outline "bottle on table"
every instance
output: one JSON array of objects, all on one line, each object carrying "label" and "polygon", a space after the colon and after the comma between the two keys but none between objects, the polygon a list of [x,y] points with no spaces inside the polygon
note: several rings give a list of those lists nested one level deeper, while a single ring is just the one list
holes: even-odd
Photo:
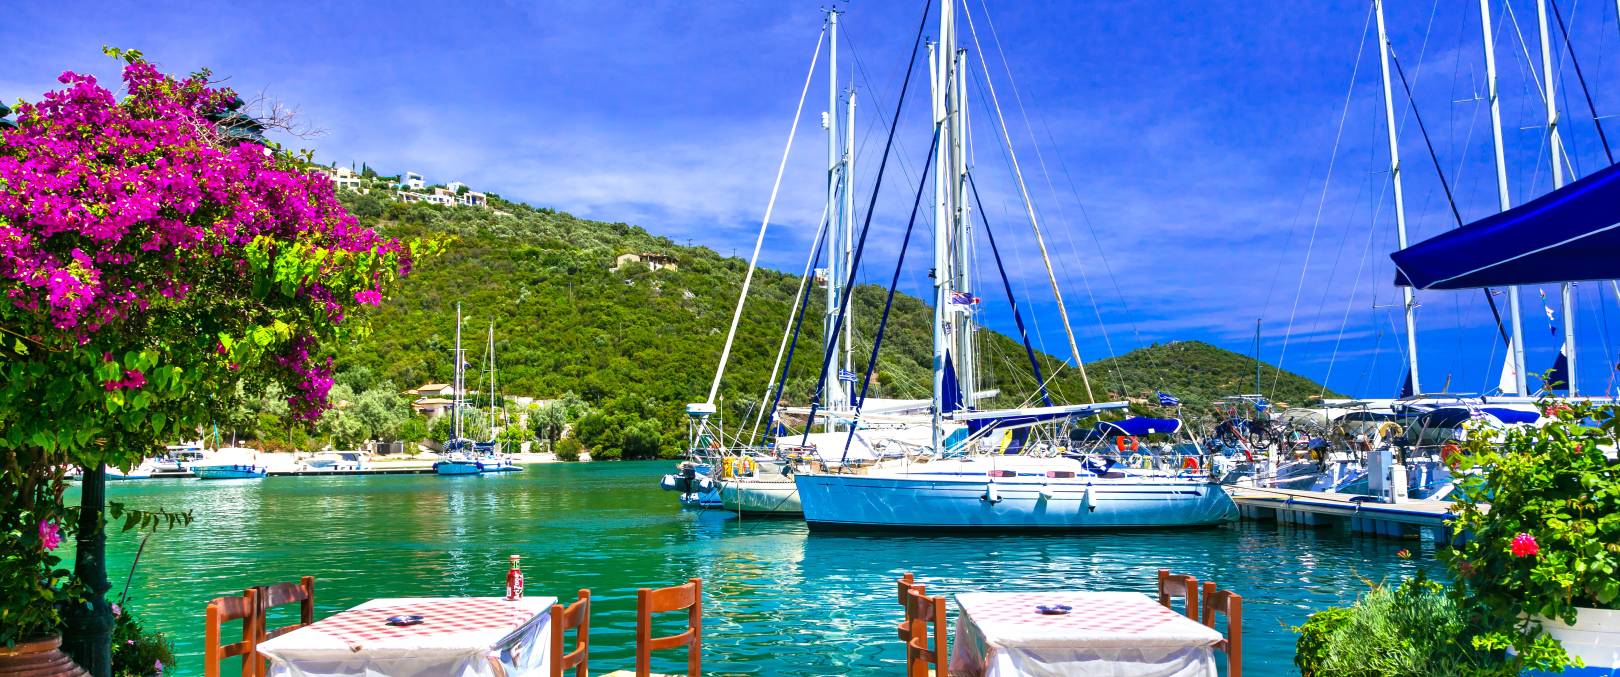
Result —
[{"label": "bottle on table", "polygon": [[520,556],[515,554],[510,556],[510,568],[507,574],[506,585],[506,599],[512,601],[523,598],[524,578],[520,566]]}]

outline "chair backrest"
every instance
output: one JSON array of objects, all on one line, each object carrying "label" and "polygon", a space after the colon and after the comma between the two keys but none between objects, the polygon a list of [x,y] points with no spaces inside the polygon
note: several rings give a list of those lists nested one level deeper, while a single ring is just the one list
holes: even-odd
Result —
[{"label": "chair backrest", "polygon": [[[303,576],[298,583],[282,583],[266,586],[256,586],[259,600],[257,614],[259,635],[257,640],[262,641],[279,636],[308,625],[314,623],[314,578],[310,576]],[[267,610],[295,603],[300,605],[300,622],[270,630],[266,621]]]},{"label": "chair backrest", "polygon": [[[926,636],[926,627],[919,627],[919,623],[914,619],[912,595],[924,593],[927,587],[923,584],[908,582],[904,576],[899,580],[900,600],[904,617],[897,627],[899,639],[907,646],[919,631]],[[908,667],[910,662],[908,649]]]},{"label": "chair backrest", "polygon": [[914,589],[909,594],[907,610],[907,624],[911,628],[906,644],[906,663],[908,677],[926,677],[929,673],[929,666],[934,666],[934,675],[949,675],[948,657],[947,620],[945,600],[943,596],[927,596],[921,589]]},{"label": "chair backrest", "polygon": [[[637,593],[638,603],[636,661],[636,672],[638,677],[648,677],[651,673],[651,652],[685,646],[688,650],[688,676],[697,677],[701,674],[701,633],[702,579],[692,577],[687,584],[661,589],[639,589]],[[688,626],[686,631],[672,636],[652,637],[652,614],[688,610]]]},{"label": "chair backrest", "polygon": [[[576,677],[588,677],[589,618],[590,614],[590,590],[581,589],[575,602],[566,607],[555,603],[551,609],[551,677],[560,677],[570,668],[576,668]],[[574,652],[564,653],[564,635],[568,629],[577,629]]]},{"label": "chair backrest", "polygon": [[[257,656],[256,649],[258,630],[256,626],[257,612],[257,591],[249,588],[242,596],[216,598],[208,603],[205,614],[205,641],[204,645],[205,663],[204,668],[206,677],[217,677],[221,676],[220,661],[228,657],[242,656],[242,677],[252,677],[257,674]],[[242,640],[228,645],[221,645],[222,624],[236,620],[242,621]]]},{"label": "chair backrest", "polygon": [[914,574],[909,571],[896,580],[897,590],[897,600],[903,610],[907,607],[909,594],[910,590],[916,585]]},{"label": "chair backrest", "polygon": [[1229,677],[1241,677],[1242,639],[1242,599],[1240,595],[1227,590],[1218,590],[1215,582],[1205,582],[1204,587],[1204,600],[1203,623],[1212,629],[1216,628],[1215,614],[1219,613],[1227,616],[1227,628],[1224,639],[1216,645],[1217,649],[1225,653],[1227,657]]},{"label": "chair backrest", "polygon": [[1186,601],[1185,615],[1195,621],[1199,621],[1199,583],[1197,578],[1190,575],[1171,574],[1167,569],[1159,569],[1158,574],[1158,595],[1159,603],[1167,608],[1173,609],[1171,599],[1177,597],[1183,597]]}]

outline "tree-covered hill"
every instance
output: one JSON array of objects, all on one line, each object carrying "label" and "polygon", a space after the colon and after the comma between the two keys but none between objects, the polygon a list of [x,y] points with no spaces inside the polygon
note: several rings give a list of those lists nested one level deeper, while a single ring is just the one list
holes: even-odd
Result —
[{"label": "tree-covered hill", "polygon": [[1260,390],[1256,390],[1256,360],[1200,341],[1177,341],[1144,347],[1118,357],[1102,360],[1088,366],[1094,381],[1105,378],[1114,393],[1121,393],[1121,381],[1130,387],[1122,393],[1129,397],[1152,400],[1155,389],[1171,393],[1182,401],[1185,410],[1197,412],[1208,411],[1213,400],[1238,394],[1259,393],[1279,404],[1299,406],[1321,397],[1343,397],[1308,378],[1262,363],[1260,367]]},{"label": "tree-covered hill", "polygon": [[[620,430],[659,431],[656,447],[666,454],[681,449],[684,404],[705,399],[747,263],[703,247],[687,247],[623,223],[605,223],[491,197],[491,209],[391,202],[377,182],[371,195],[344,191],[341,198],[365,223],[393,236],[450,238],[444,254],[421,263],[399,292],[377,311],[373,334],[340,349],[339,370],[363,369],[403,388],[451,379],[456,303],[463,305],[468,363],[481,364],[489,323],[493,321],[501,393],[549,399],[571,391],[588,403],[595,417],[577,428],[599,433],[587,446],[616,447]],[[1135,353],[1090,367],[1095,393],[1138,396],[1166,386],[1189,399],[1244,389],[1241,373],[1254,373],[1251,360],[1203,344],[1183,343],[1146,349],[1159,367]],[[722,390],[722,413],[733,423],[751,417],[759,405],[799,281],[796,275],[761,269],[756,275]],[[927,397],[930,390],[931,309],[917,297],[899,296],[888,328],[873,397]],[[988,329],[979,333],[983,386],[1001,388],[1000,406],[1030,401],[1037,389],[1020,344]],[[820,293],[816,293],[803,326],[784,400],[804,404],[814,387],[821,355]],[[854,292],[857,355],[867,354],[886,290],[867,285]],[[1049,356],[1041,356],[1056,401],[1084,402],[1078,373]],[[616,256],[646,253],[670,257],[675,265],[656,270],[635,262],[615,268]],[[1290,374],[1280,399],[1319,388]]]}]

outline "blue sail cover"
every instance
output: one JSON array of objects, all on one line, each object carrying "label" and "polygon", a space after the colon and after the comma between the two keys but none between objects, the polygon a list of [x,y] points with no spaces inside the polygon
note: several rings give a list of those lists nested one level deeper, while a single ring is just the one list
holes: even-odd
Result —
[{"label": "blue sail cover", "polygon": [[1426,289],[1458,289],[1620,278],[1620,193],[1620,165],[1613,165],[1522,205],[1432,238],[1390,254],[1397,268],[1396,285]]},{"label": "blue sail cover", "polygon": [[1182,422],[1178,419],[1164,419],[1140,417],[1134,417],[1118,421],[1108,421],[1096,423],[1095,429],[1097,434],[1103,436],[1144,436],[1152,434],[1170,434],[1178,431]]}]

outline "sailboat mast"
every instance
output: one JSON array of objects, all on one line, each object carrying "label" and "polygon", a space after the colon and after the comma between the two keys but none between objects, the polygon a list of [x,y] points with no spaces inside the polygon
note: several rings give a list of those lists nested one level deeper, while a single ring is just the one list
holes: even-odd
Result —
[{"label": "sailboat mast", "polygon": [[[838,316],[851,250],[848,226],[841,205],[841,164],[838,105],[838,68],[837,51],[839,10],[827,9],[829,39],[828,106],[822,120],[827,133],[827,202],[831,226],[828,230],[829,250],[823,335],[834,357],[826,366],[825,408],[832,412],[844,411],[846,399],[846,383],[837,377],[848,359],[836,359],[842,354]],[[837,415],[825,418],[828,431],[836,430]]]},{"label": "sailboat mast", "polygon": [[[1511,207],[1511,203],[1505,157],[1494,52],[1494,38],[1491,19],[1490,0],[1479,0],[1490,114],[1491,118],[1496,175],[1500,211],[1506,211]],[[1508,288],[1512,337],[1510,346],[1515,394],[1522,395],[1528,394],[1519,287],[1513,286]]]},{"label": "sailboat mast", "polygon": [[[856,95],[852,80],[852,85],[847,92],[844,146],[842,154],[842,209],[846,246],[845,261],[852,261],[855,208],[854,203],[854,179],[853,166],[854,160]],[[844,334],[842,343],[844,370],[854,372],[853,307],[853,303],[845,311]],[[851,382],[844,384],[848,388],[846,400],[853,404],[856,383]]]},{"label": "sailboat mast", "polygon": [[[1559,114],[1556,101],[1556,80],[1553,66],[1551,44],[1547,14],[1546,0],[1537,0],[1538,25],[1540,38],[1543,87],[1554,190],[1562,188],[1565,182],[1561,136],[1559,129]],[[1567,387],[1570,397],[1577,395],[1577,360],[1575,348],[1575,321],[1572,283],[1564,282],[1560,286],[1564,323],[1564,337],[1563,352],[1567,362]]]},{"label": "sailboat mast", "polygon": [[[947,342],[949,337],[947,330],[949,320],[947,310],[950,293],[949,268],[949,246],[946,226],[945,183],[941,178],[946,174],[945,165],[937,154],[935,158],[934,207],[934,264],[933,268],[934,302],[933,408],[932,440],[934,449],[942,451],[942,409],[946,399],[944,376],[948,355]],[[931,113],[936,139],[942,134],[945,121],[942,104],[943,90],[941,80],[943,44],[928,43],[928,52],[930,71]],[[952,0],[942,1],[941,41],[945,33]],[[942,153],[947,144],[936,143],[936,154]]]},{"label": "sailboat mast", "polygon": [[[1398,135],[1393,103],[1389,57],[1391,46],[1388,39],[1382,0],[1374,0],[1379,42],[1380,62],[1390,161],[1390,168],[1396,217],[1399,249],[1405,249],[1408,244],[1398,145]],[[1414,296],[1411,286],[1402,286],[1403,306],[1407,340],[1408,367],[1412,395],[1422,394],[1419,380],[1417,347],[1414,312]]]},{"label": "sailboat mast", "polygon": [[[954,207],[952,229],[954,261],[953,281],[958,290],[971,294],[974,290],[971,272],[973,242],[966,189],[967,172],[965,138],[966,110],[964,104],[966,49],[955,49],[949,58],[953,60],[948,78],[949,90],[949,147],[951,159],[949,206]],[[972,305],[958,307],[959,312],[954,315],[955,321],[956,366],[964,410],[975,407],[974,394],[979,388],[975,340],[975,323]],[[956,44],[953,19],[951,46]]]},{"label": "sailboat mast", "polygon": [[458,301],[456,316],[456,342],[454,354],[455,361],[452,387],[453,391],[452,414],[452,439],[460,439],[462,435],[462,418],[463,378],[462,335],[462,320],[461,305]]},{"label": "sailboat mast", "polygon": [[487,361],[489,372],[489,420],[488,424],[490,437],[493,441],[496,418],[495,381],[495,363],[493,335],[493,321],[489,326],[487,350]]}]

